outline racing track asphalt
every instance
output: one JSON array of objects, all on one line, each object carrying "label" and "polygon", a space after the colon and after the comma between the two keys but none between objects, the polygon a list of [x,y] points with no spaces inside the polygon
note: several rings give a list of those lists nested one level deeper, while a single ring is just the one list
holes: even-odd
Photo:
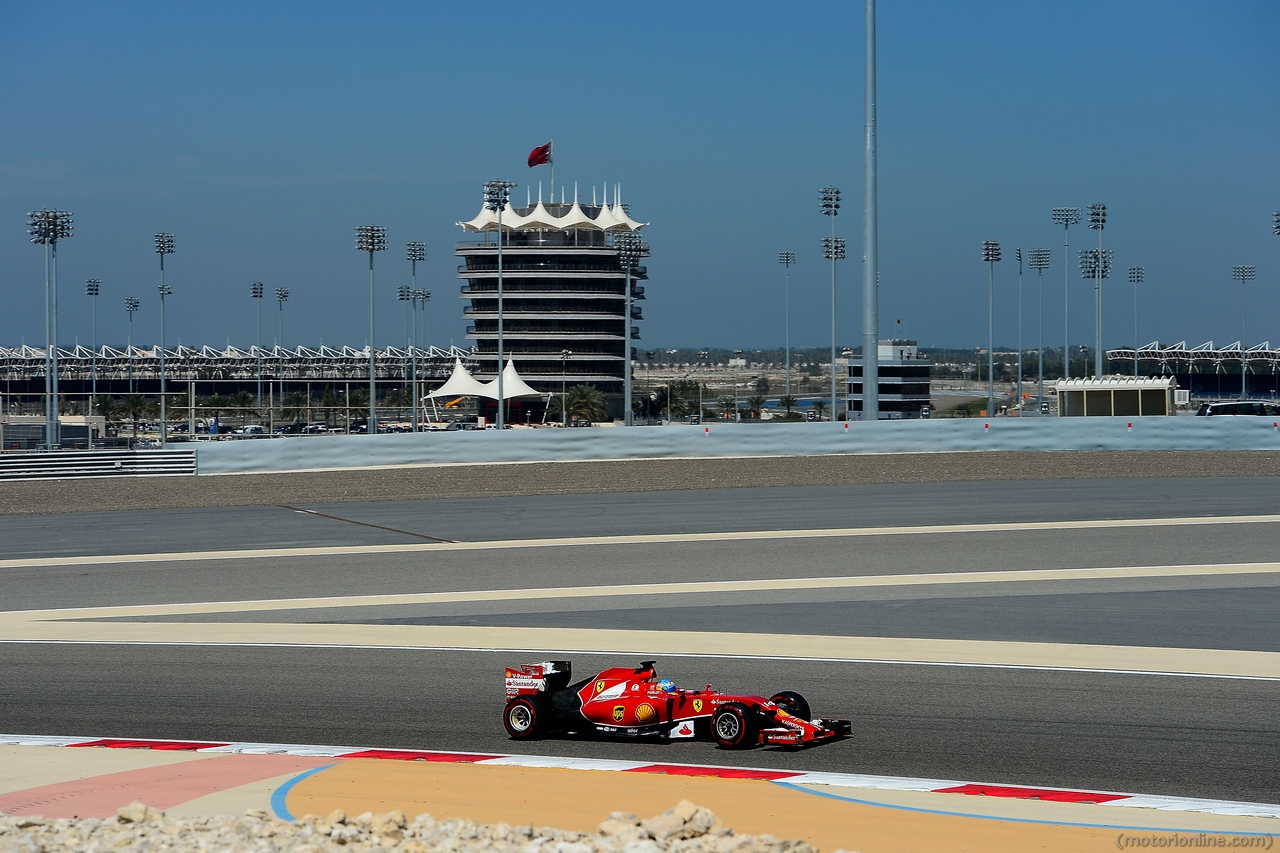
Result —
[{"label": "racing track asphalt", "polygon": [[[791,687],[807,693],[817,714],[847,715],[855,721],[854,739],[800,753],[764,750],[730,754],[705,745],[562,741],[515,745],[502,734],[500,668],[522,656],[481,652],[306,648],[5,644],[0,650],[0,731],[15,733],[269,741],[558,754],[783,767],[1280,802],[1273,758],[1280,749],[1280,682],[995,668],[669,657],[661,669],[684,684],[766,692]],[[1244,479],[902,484],[312,506],[331,518],[272,507],[0,518],[0,558],[312,545],[424,544],[430,541],[381,528],[455,540],[576,535],[1193,516],[1270,512],[1280,504],[1280,479]],[[497,551],[422,552],[2,568],[4,609],[687,580],[1272,561],[1277,523],[831,538],[613,544]],[[1126,643],[1168,643],[1171,636],[1202,647],[1220,624],[1219,644],[1270,650],[1277,630],[1275,574],[1254,577],[1081,584],[1066,592],[1051,589],[919,590],[907,595],[820,596],[769,607],[744,598],[644,601],[621,607],[592,600],[519,608],[494,606],[408,615],[413,619],[463,618],[495,624],[618,625],[617,619],[673,626],[700,618],[719,631],[749,619],[746,630],[838,632],[857,607],[859,625],[903,626],[899,636],[945,635],[1002,628],[1048,642],[1090,641],[1105,630]],[[380,614],[356,610],[344,614],[304,613],[301,618],[375,622]],[[575,668],[584,676],[594,661],[579,654]],[[1195,614],[1179,632],[1178,613]]]}]

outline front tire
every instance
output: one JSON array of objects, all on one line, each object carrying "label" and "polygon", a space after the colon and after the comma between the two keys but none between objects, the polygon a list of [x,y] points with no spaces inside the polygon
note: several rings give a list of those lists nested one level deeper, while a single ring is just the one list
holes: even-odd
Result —
[{"label": "front tire", "polygon": [[729,749],[740,749],[755,746],[758,741],[758,726],[755,713],[743,704],[734,702],[724,705],[712,718],[712,736],[719,747]]},{"label": "front tire", "polygon": [[540,697],[522,697],[515,697],[507,703],[504,713],[504,725],[511,738],[521,740],[540,738],[545,734],[551,711],[546,702]]},{"label": "front tire", "polygon": [[791,715],[807,721],[811,720],[811,710],[807,701],[801,694],[791,691],[782,691],[769,698],[771,702],[781,707]]}]

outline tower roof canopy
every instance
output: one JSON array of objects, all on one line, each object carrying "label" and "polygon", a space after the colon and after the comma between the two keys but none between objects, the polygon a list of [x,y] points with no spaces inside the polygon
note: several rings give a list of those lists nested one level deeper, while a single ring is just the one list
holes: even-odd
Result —
[{"label": "tower roof canopy", "polygon": [[[503,212],[502,226],[504,231],[549,230],[623,230],[636,231],[648,224],[634,221],[624,210],[620,204],[598,206],[594,218],[576,202],[563,216],[556,216],[540,200],[528,214],[520,214],[508,203]],[[472,220],[457,223],[461,228],[476,233],[498,231],[497,213],[485,207]]]}]

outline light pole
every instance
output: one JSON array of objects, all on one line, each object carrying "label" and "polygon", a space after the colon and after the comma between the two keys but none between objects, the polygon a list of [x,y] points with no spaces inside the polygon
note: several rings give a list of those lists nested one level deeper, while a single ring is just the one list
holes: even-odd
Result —
[{"label": "light pole", "polygon": [[[402,285],[397,288],[397,299],[403,303],[404,309],[404,328],[406,351],[412,350],[412,337],[409,324],[411,310],[413,306],[413,287]],[[402,379],[407,384],[410,380],[410,360],[408,351],[406,357],[402,357]],[[416,312],[414,318],[416,328]]]},{"label": "light pole", "polygon": [[[832,236],[823,238],[823,257],[831,261],[831,420],[836,421],[837,378],[836,373],[836,261],[845,259],[845,240],[835,237],[835,222],[839,212],[841,195],[840,190],[832,185],[820,190],[820,212],[824,215],[831,217]],[[867,395],[867,387],[864,375],[863,389],[864,408]],[[866,355],[864,351],[864,369],[866,362]]]},{"label": "light pole", "polygon": [[1017,397],[1015,404],[1021,412],[1023,397],[1023,277],[1023,253],[1020,247],[1015,250],[1019,267],[1018,310],[1018,348],[1017,369],[1018,373],[1016,386],[1017,390]]},{"label": "light pole", "polygon": [[626,293],[624,335],[624,423],[628,426],[633,425],[632,401],[632,369],[630,328],[632,309],[632,274],[637,269],[640,258],[648,255],[648,245],[641,240],[640,235],[632,231],[625,231],[614,234],[614,246],[618,252],[620,264],[626,272]]},{"label": "light pole", "polygon": [[29,221],[28,231],[32,243],[46,246],[46,336],[45,359],[46,409],[45,448],[49,450],[60,446],[60,424],[58,399],[57,306],[57,241],[73,236],[72,214],[66,211],[44,209],[28,213]]},{"label": "light pole", "polygon": [[411,390],[413,403],[412,428],[414,433],[419,432],[417,364],[417,314],[419,297],[422,292],[416,287],[416,263],[426,261],[426,248],[423,242],[412,241],[407,244],[407,258],[411,264],[411,279],[412,283],[410,295],[413,318],[413,330],[410,338],[411,372]]},{"label": "light pole", "polygon": [[877,424],[879,415],[878,354],[878,224],[876,42],[875,0],[866,0],[864,8],[864,216],[863,319],[862,373],[863,385],[862,419]]},{"label": "light pole", "polygon": [[[742,361],[742,350],[734,350],[734,398],[735,422],[741,421],[738,399],[738,388],[739,376],[738,371]],[[668,393],[668,410],[670,405],[670,393]],[[834,408],[833,410],[833,421],[834,419]]]},{"label": "light pole", "polygon": [[[413,289],[414,325],[413,380],[415,430],[418,430],[418,409],[420,402],[418,394],[417,367],[416,363],[418,347],[416,341],[420,338],[418,315],[419,309],[425,318],[425,306],[431,295],[430,289],[424,288]],[[421,336],[425,336],[425,322],[422,323]]]},{"label": "light pole", "polygon": [[262,408],[262,282],[253,282],[248,288],[248,293],[253,299],[253,304],[257,305],[257,407]]},{"label": "light pole", "polygon": [[989,332],[988,355],[989,359],[988,372],[988,417],[994,417],[995,413],[994,404],[994,367],[993,344],[994,264],[1000,261],[1000,244],[996,241],[983,241],[983,261],[989,263]]},{"label": "light pole", "polygon": [[[504,363],[503,245],[504,241],[502,218],[504,210],[508,203],[510,190],[517,185],[513,182],[492,179],[484,184],[484,202],[487,209],[496,213],[498,230],[497,267],[498,326],[497,331],[497,379],[498,401],[496,426],[501,431],[505,426],[505,406],[503,377]],[[627,355],[629,356],[629,334],[626,338]]]},{"label": "light pole", "polygon": [[[101,280],[89,278],[86,282],[86,294],[91,300],[91,335],[92,350],[91,361],[91,392],[89,400],[88,414],[92,416],[96,399],[96,382],[97,378],[96,361],[97,356],[96,337],[96,301],[100,291]],[[88,449],[92,449],[92,425],[86,425],[86,433],[88,445]]]},{"label": "light pole", "polygon": [[796,264],[796,252],[784,251],[778,254],[779,263],[783,264],[785,269],[784,276],[784,290],[785,356],[785,392],[788,398],[791,394],[791,354],[789,342],[789,266]]},{"label": "light pole", "polygon": [[[1103,322],[1102,318],[1103,300],[1101,286],[1101,280],[1107,276],[1095,277],[1095,378],[1101,378],[1103,374]],[[1098,231],[1099,242],[1098,246],[1099,256],[1102,256],[1102,238],[1106,222],[1106,205],[1100,202],[1096,202],[1089,205],[1089,228]],[[1109,262],[1105,271],[1109,272]]]},{"label": "light pole", "polygon": [[700,423],[705,413],[704,398],[704,391],[706,383],[707,371],[707,365],[709,357],[709,351],[705,350],[698,351],[698,358],[702,366],[701,371],[702,379],[699,383],[699,410],[698,414]]},{"label": "light pole", "polygon": [[1028,266],[1037,271],[1039,280],[1038,311],[1038,383],[1037,406],[1043,403],[1044,375],[1043,314],[1043,271],[1048,268],[1050,259],[1050,250],[1046,248],[1035,248],[1028,250]]},{"label": "light pole", "polygon": [[369,358],[369,391],[370,395],[367,434],[374,437],[377,431],[376,408],[376,356],[374,346],[374,320],[375,316],[374,305],[374,253],[387,249],[386,232],[385,227],[374,225],[356,227],[356,250],[368,252],[369,258],[369,303],[370,307]]},{"label": "light pole", "polygon": [[274,292],[278,303],[278,343],[277,347],[278,361],[278,370],[280,381],[280,397],[282,406],[285,393],[284,389],[283,338],[283,307],[289,296],[289,288],[277,287]]},{"label": "light pole", "polygon": [[1241,395],[1242,400],[1247,399],[1247,363],[1245,337],[1246,309],[1246,303],[1245,299],[1247,282],[1256,278],[1256,267],[1251,265],[1238,265],[1232,267],[1232,278],[1241,282],[1242,306],[1242,333],[1240,342],[1242,378]]},{"label": "light pole", "polygon": [[165,297],[173,293],[165,283],[164,264],[165,255],[174,253],[174,239],[173,234],[162,232],[155,235],[155,251],[160,257],[161,284],[159,285],[161,330],[160,349],[160,444],[163,449],[167,444],[166,388],[165,329]]},{"label": "light pole", "polygon": [[1145,271],[1142,266],[1129,267],[1128,273],[1129,281],[1133,284],[1134,302],[1134,374],[1136,379],[1139,375],[1139,364],[1138,349],[1139,345],[1138,328],[1138,285],[1145,281]]},{"label": "light pole", "polygon": [[562,427],[567,427],[567,362],[573,353],[567,349],[561,350],[562,368]]},{"label": "light pole", "polygon": [[1069,247],[1068,242],[1070,226],[1081,222],[1081,210],[1077,208],[1067,208],[1054,208],[1052,212],[1053,222],[1064,226],[1064,379],[1069,379],[1070,375],[1069,318]]},{"label": "light pole", "polygon": [[[1100,249],[1092,249],[1080,250],[1080,261],[1082,278],[1095,280],[1095,288],[1100,297],[1101,280],[1109,279],[1113,260],[1113,251]],[[1095,356],[1095,378],[1102,378],[1101,366],[1102,360],[1099,349]],[[1097,345],[1100,349],[1102,340],[1098,339]],[[1100,325],[1097,330],[1100,334]],[[1099,301],[1098,311],[1101,307]]]},{"label": "light pole", "polygon": [[133,315],[140,309],[140,298],[131,296],[125,298],[125,305],[128,316],[128,336],[127,347],[129,378],[129,390],[131,394],[134,393],[134,378],[133,355],[132,339]]}]

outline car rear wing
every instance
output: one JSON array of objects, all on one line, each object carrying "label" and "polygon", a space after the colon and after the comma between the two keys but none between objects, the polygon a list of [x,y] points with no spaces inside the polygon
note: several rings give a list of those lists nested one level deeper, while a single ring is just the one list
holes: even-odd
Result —
[{"label": "car rear wing", "polygon": [[559,690],[567,686],[570,680],[572,670],[570,661],[549,661],[533,664],[523,664],[516,668],[505,668],[505,691],[508,698],[520,695],[534,694]]}]

